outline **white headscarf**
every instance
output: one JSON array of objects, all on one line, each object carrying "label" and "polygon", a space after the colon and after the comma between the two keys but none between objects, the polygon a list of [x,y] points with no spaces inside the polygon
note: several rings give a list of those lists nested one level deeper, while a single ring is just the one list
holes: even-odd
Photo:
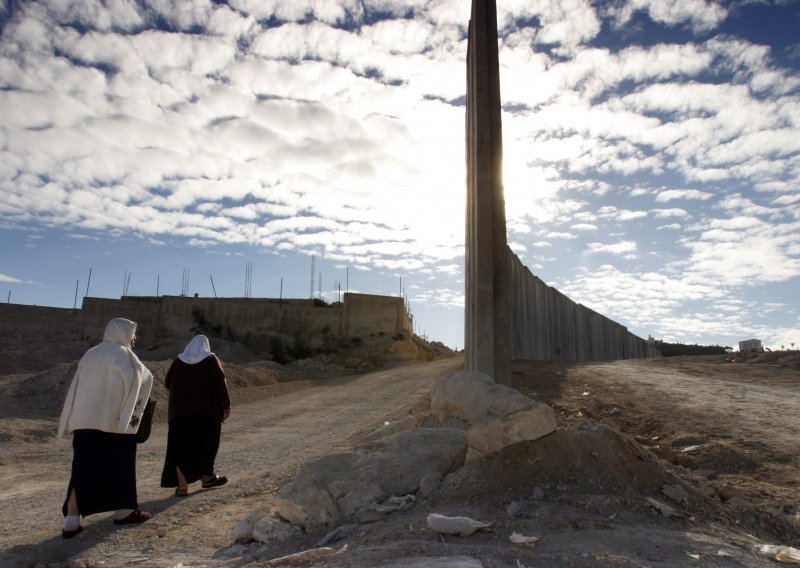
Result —
[{"label": "white headscarf", "polygon": [[136,322],[122,318],[114,318],[107,324],[102,343],[89,350],[81,359],[67,395],[61,417],[57,436],[79,429],[95,429],[107,432],[131,434],[135,433],[152,387],[152,374],[131,350],[130,345],[135,336]]},{"label": "white headscarf", "polygon": [[213,354],[210,349],[210,345],[208,339],[205,335],[196,335],[185,348],[182,353],[178,355],[179,359],[188,364],[195,364],[200,362]]}]

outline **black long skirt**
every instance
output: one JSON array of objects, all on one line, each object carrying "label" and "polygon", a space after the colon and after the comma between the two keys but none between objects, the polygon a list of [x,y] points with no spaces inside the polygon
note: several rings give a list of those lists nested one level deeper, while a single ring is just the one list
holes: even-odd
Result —
[{"label": "black long skirt", "polygon": [[214,465],[220,443],[221,429],[221,422],[213,416],[180,416],[169,421],[168,440],[165,461],[161,479],[161,487],[178,487],[176,466],[180,469],[189,484],[195,482],[205,475],[210,476],[214,474]]},{"label": "black long skirt", "polygon": [[135,466],[137,444],[135,435],[109,433],[97,430],[84,429],[73,431],[73,461],[67,496],[62,508],[63,515],[67,516],[67,504],[70,493],[74,488],[80,514],[84,516],[107,511],[138,508]]}]

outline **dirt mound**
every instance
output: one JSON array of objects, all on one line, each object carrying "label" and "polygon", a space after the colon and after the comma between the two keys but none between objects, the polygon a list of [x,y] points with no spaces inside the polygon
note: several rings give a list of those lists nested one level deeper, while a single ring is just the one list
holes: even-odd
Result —
[{"label": "dirt mound", "polygon": [[55,365],[80,359],[83,353],[93,345],[86,342],[77,341],[49,342],[44,341],[36,342],[25,342],[8,338],[2,338],[2,358],[0,358],[0,376],[28,373],[35,373],[44,371],[51,368]]},{"label": "dirt mound", "polygon": [[[263,355],[258,354],[239,341],[233,341],[215,337],[209,338],[212,351],[222,360],[229,363],[242,364],[263,359]],[[170,338],[156,345],[135,349],[141,359],[158,361],[167,359],[172,360],[185,349],[188,339],[183,339]]]},{"label": "dirt mound", "polygon": [[712,470],[720,474],[733,474],[752,473],[757,471],[761,465],[760,461],[754,458],[748,449],[717,441],[709,442],[711,443],[688,446],[673,459],[674,463],[697,470]]},{"label": "dirt mound", "polygon": [[[281,393],[309,386],[310,381],[305,380],[302,374],[271,361],[255,361],[241,365],[228,362],[220,357],[221,364],[225,373],[231,399],[233,404],[246,401],[252,401],[271,397]],[[173,359],[158,361],[143,361],[153,374],[154,380],[151,398],[158,401],[154,418],[157,422],[166,420],[168,408],[169,393],[163,383]]]},{"label": "dirt mound", "polygon": [[[67,392],[78,366],[79,357],[70,362],[59,363],[42,372],[13,374],[0,377],[0,416],[24,422],[24,427],[12,429],[15,433],[6,432],[0,435],[0,442],[24,442],[41,439],[55,434],[59,418]],[[239,365],[222,361],[233,404],[273,397],[283,393],[308,387],[314,383],[299,372],[270,361],[257,361]],[[154,380],[151,398],[157,402],[154,420],[158,422],[166,421],[168,407],[169,393],[165,387],[164,380],[173,359],[159,360],[143,360],[144,365],[153,373]]]},{"label": "dirt mound", "polygon": [[0,415],[5,417],[24,418],[50,418],[59,416],[69,386],[77,368],[77,360],[70,363],[60,363],[45,371],[37,374],[16,376],[0,384]]},{"label": "dirt mound", "polygon": [[752,364],[773,364],[779,367],[788,368],[796,370],[800,370],[800,352],[796,351],[768,351],[766,352],[761,352],[739,353],[733,354],[727,359],[733,362],[740,362]]},{"label": "dirt mound", "polygon": [[475,503],[485,500],[496,502],[498,498],[513,501],[527,498],[534,494],[543,497],[550,493],[568,492],[572,494],[607,494],[639,499],[644,507],[646,497],[664,500],[663,488],[667,485],[682,486],[686,494],[684,504],[692,503],[695,509],[709,506],[706,498],[674,474],[671,467],[629,437],[607,426],[591,421],[579,421],[536,441],[519,443],[504,449],[493,457],[469,462],[460,470],[447,478],[435,499],[450,502],[468,499]]}]

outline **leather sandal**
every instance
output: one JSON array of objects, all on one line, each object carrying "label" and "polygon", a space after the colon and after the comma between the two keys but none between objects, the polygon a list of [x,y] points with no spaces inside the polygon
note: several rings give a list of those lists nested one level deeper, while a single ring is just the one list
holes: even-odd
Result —
[{"label": "leather sandal", "polygon": [[214,474],[211,478],[205,481],[202,481],[202,487],[207,489],[208,488],[218,487],[223,485],[227,483],[228,481],[226,476],[221,476]]},{"label": "leather sandal", "polygon": [[113,521],[115,525],[138,524],[143,523],[151,518],[151,514],[148,512],[144,512],[137,509],[134,509],[129,515],[122,519],[114,519]]}]

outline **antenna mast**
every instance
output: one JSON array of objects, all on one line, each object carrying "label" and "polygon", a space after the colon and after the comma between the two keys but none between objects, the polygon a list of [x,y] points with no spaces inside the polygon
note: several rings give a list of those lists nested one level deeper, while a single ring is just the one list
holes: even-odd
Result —
[{"label": "antenna mast", "polygon": [[248,262],[246,265],[245,293],[245,298],[251,298],[251,289],[252,267],[252,262]]},{"label": "antenna mast", "polygon": [[128,295],[128,291],[131,277],[132,276],[132,272],[125,271],[125,273],[123,281],[123,290],[122,295],[123,297]]},{"label": "antenna mast", "polygon": [[181,292],[181,296],[185,296],[188,294],[189,282],[189,269],[185,268],[183,270],[182,283]]}]

